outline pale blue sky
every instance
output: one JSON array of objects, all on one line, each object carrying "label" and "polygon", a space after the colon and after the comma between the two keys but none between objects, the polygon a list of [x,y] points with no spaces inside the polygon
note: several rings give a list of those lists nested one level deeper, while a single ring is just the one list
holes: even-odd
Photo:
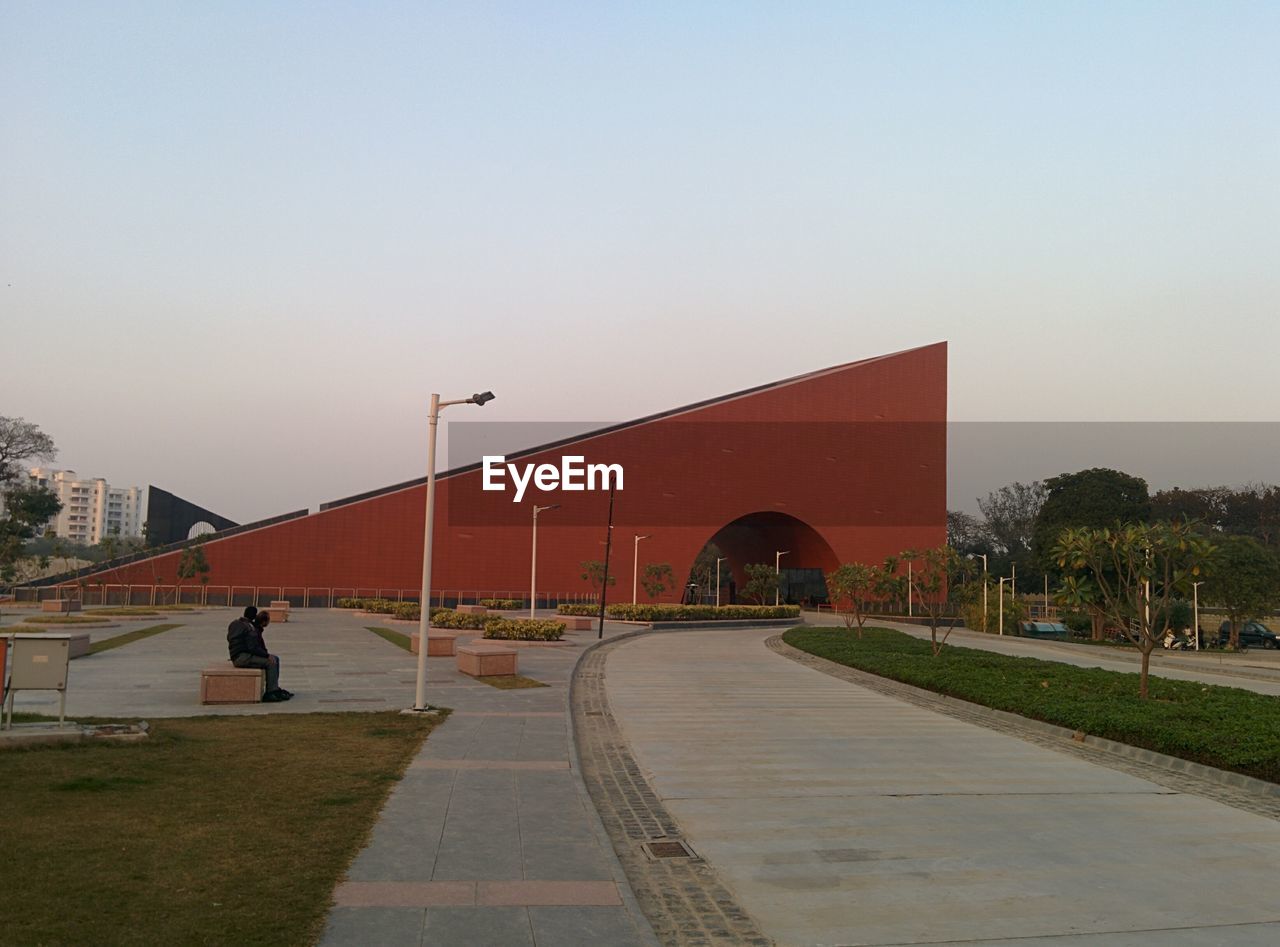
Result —
[{"label": "pale blue sky", "polygon": [[[1280,3],[336,4],[0,4],[0,413],[33,419],[58,440],[62,464],[122,482],[154,482],[241,520],[316,503],[420,474],[426,395],[494,389],[484,419],[622,419],[839,362],[948,338],[954,420],[1278,420],[1274,359],[1280,348]],[[1280,479],[1267,471],[1241,471],[1241,479]],[[250,461],[251,448],[286,443]]]}]

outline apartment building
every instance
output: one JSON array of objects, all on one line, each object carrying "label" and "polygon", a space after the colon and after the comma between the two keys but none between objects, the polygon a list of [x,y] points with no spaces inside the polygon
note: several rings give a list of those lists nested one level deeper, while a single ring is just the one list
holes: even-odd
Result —
[{"label": "apartment building", "polygon": [[81,479],[75,471],[33,467],[29,472],[31,481],[53,491],[62,502],[62,510],[48,525],[61,537],[92,546],[110,535],[120,538],[141,537],[146,519],[146,491],[138,487],[113,487],[103,478]]}]

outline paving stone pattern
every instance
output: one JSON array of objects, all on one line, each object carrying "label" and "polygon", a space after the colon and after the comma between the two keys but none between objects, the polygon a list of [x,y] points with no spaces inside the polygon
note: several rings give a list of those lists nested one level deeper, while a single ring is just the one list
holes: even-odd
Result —
[{"label": "paving stone pattern", "polygon": [[639,904],[664,945],[772,945],[722,881],[710,864],[700,858],[650,858],[641,846],[648,841],[679,838],[681,831],[639,768],[613,717],[604,685],[607,657],[619,642],[602,645],[584,656],[575,677],[571,698],[576,740],[584,780]]}]

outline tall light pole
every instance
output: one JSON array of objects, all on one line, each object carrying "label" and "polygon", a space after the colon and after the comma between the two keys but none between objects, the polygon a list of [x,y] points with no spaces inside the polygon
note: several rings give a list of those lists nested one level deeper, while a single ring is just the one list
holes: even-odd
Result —
[{"label": "tall light pole", "polygon": [[983,595],[983,604],[982,627],[983,632],[987,634],[988,628],[987,582],[988,562],[988,558],[986,554],[971,554],[969,558],[981,558],[983,565],[982,583]]},{"label": "tall light pole", "polygon": [[561,504],[553,504],[541,507],[534,505],[532,513],[531,595],[530,604],[530,618],[535,618],[536,598],[537,537],[538,515],[542,512],[558,509]]},{"label": "tall light pole", "polygon": [[998,595],[999,604],[998,617],[998,634],[1003,637],[1003,588],[1006,578],[1001,576],[999,580]]},{"label": "tall light pole", "polygon": [[430,617],[430,592],[433,540],[436,442],[439,414],[444,408],[457,404],[474,404],[482,406],[496,397],[491,391],[484,391],[465,399],[441,401],[438,393],[433,393],[430,400],[428,447],[428,472],[425,511],[422,586],[420,601],[419,649],[414,711],[421,712],[432,709],[426,702],[426,663]]},{"label": "tall light pole", "polygon": [[652,537],[648,535],[634,534],[633,557],[633,605],[637,603],[638,556],[638,544],[640,541]]},{"label": "tall light pole", "polygon": [[720,563],[727,560],[728,557],[719,557],[716,561],[716,608],[720,607],[720,596],[721,580]]},{"label": "tall light pole", "polygon": [[1198,586],[1205,583],[1203,581],[1197,581],[1192,583],[1193,589],[1193,627],[1195,647],[1196,652],[1200,650],[1200,631],[1198,619]]},{"label": "tall light pole", "polygon": [[776,578],[775,591],[775,608],[780,604],[780,559],[782,555],[789,554],[789,551],[776,551],[775,556],[775,574]]},{"label": "tall light pole", "polygon": [[912,562],[908,561],[908,587],[907,610],[909,618],[913,617],[913,601],[912,578]]}]

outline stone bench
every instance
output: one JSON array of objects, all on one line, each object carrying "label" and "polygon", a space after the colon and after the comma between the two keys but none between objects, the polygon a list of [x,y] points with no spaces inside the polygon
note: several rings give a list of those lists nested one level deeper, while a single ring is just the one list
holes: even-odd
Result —
[{"label": "stone bench", "polygon": [[595,620],[589,617],[581,616],[567,616],[559,615],[553,619],[565,625],[565,631],[577,631],[590,630],[593,626]]},{"label": "stone bench", "polygon": [[67,636],[69,640],[69,647],[68,654],[70,659],[78,658],[89,653],[91,642],[89,632],[70,632]]},{"label": "stone bench", "polygon": [[62,599],[45,600],[41,604],[42,612],[65,613],[81,611],[81,602],[78,600]]},{"label": "stone bench", "polygon": [[[431,628],[428,634],[428,657],[450,657],[455,656],[456,639],[458,635],[456,631]],[[420,646],[419,634],[415,632],[410,635],[410,649],[412,654],[418,654]]]},{"label": "stone bench", "polygon": [[291,606],[289,601],[271,601],[268,609],[272,622],[288,622]]},{"label": "stone bench", "polygon": [[229,662],[225,662],[204,668],[201,673],[200,696],[202,704],[218,704],[255,703],[260,702],[265,686],[265,670],[256,668],[238,668]]},{"label": "stone bench", "polygon": [[487,607],[479,605],[468,605],[460,604],[455,607],[454,611],[463,614],[471,614],[486,615],[489,611]]},{"label": "stone bench", "polygon": [[457,647],[456,652],[457,668],[460,672],[475,677],[502,676],[515,676],[518,672],[518,651],[514,648],[485,644],[470,644]]}]

